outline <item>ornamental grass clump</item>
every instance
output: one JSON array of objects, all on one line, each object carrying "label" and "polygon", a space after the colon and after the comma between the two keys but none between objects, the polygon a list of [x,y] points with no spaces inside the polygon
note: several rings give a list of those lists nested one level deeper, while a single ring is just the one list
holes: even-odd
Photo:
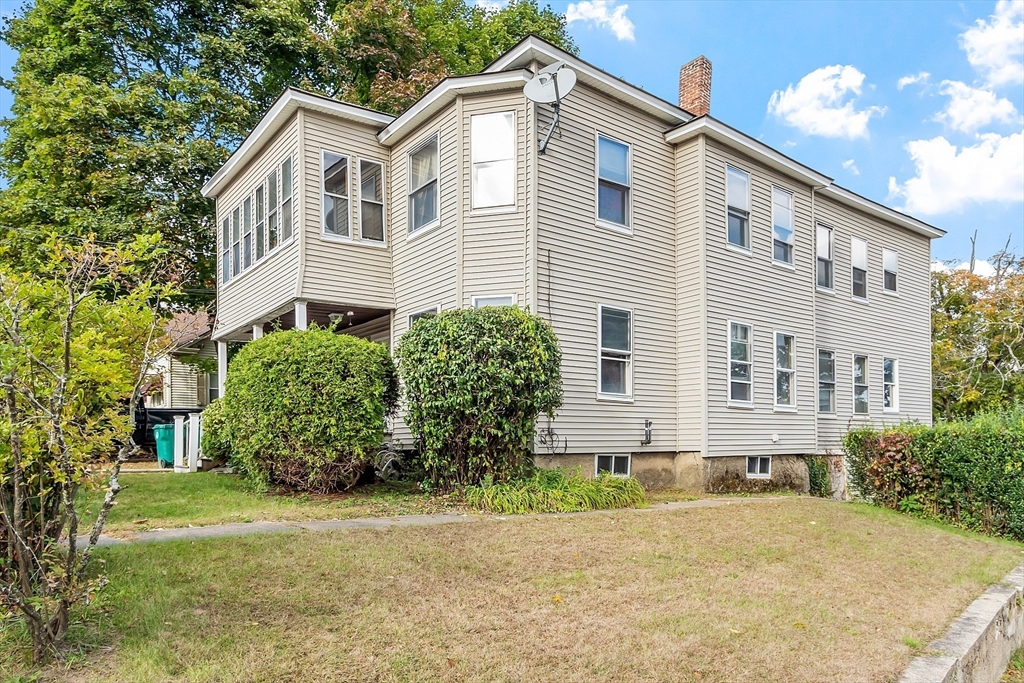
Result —
[{"label": "ornamental grass clump", "polygon": [[544,470],[540,469],[534,471],[531,476],[504,483],[496,483],[489,478],[477,486],[467,486],[464,491],[466,502],[471,506],[495,514],[564,513],[603,509],[632,508],[647,506],[647,498],[643,487],[635,478],[615,476],[605,473],[593,478],[584,478],[579,468],[567,471],[563,469]]}]

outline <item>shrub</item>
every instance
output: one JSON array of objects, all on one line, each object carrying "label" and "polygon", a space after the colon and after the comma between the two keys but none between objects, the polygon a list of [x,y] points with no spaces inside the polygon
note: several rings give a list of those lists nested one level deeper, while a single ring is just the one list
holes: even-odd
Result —
[{"label": "shrub", "polygon": [[514,307],[487,307],[477,310],[452,310],[418,321],[402,338],[396,351],[407,407],[405,421],[419,441],[421,462],[433,485],[443,492],[461,485],[480,483],[488,475],[498,484],[521,475],[529,469],[536,419],[542,413],[552,416],[561,403],[560,350],[551,326],[538,317]]},{"label": "shrub", "polygon": [[832,495],[829,465],[827,458],[823,456],[810,456],[806,458],[809,477],[809,491],[811,495],[819,497],[827,498]]},{"label": "shrub", "polygon": [[494,514],[519,514],[553,512],[578,512],[590,510],[646,506],[647,500],[642,484],[632,477],[618,477],[605,473],[595,478],[584,478],[579,469],[569,471],[558,469],[549,470],[537,469],[529,477],[498,484],[488,477],[479,485],[466,486],[464,495],[468,504]]},{"label": "shrub", "polygon": [[231,445],[227,419],[225,413],[224,403],[222,399],[216,399],[206,406],[202,413],[201,448],[204,457],[219,462],[225,462],[231,458]]},{"label": "shrub", "polygon": [[259,490],[276,483],[318,493],[344,490],[354,485],[383,442],[384,418],[396,408],[398,394],[397,375],[387,349],[382,345],[314,326],[308,330],[275,332],[244,346],[230,363],[223,408],[230,428],[233,462]]}]

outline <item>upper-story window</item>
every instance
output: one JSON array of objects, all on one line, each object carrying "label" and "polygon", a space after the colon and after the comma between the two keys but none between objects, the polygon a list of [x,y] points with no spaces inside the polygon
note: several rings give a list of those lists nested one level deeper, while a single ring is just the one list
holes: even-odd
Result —
[{"label": "upper-story window", "polygon": [[852,289],[852,296],[859,299],[867,299],[868,295],[867,281],[868,269],[868,251],[867,242],[861,238],[851,237]]},{"label": "upper-story window", "polygon": [[598,313],[599,331],[599,395],[627,398],[631,396],[632,386],[632,311],[625,309],[618,309],[600,305]]},{"label": "upper-story window", "polygon": [[897,252],[891,250],[883,249],[883,287],[886,292],[897,293],[898,256]]},{"label": "upper-story window", "polygon": [[384,227],[385,220],[384,205],[384,167],[382,163],[366,160],[359,160],[360,211],[359,218],[361,239],[376,242],[383,242],[385,238]]},{"label": "upper-story window", "polygon": [[240,207],[236,207],[232,213],[232,277],[238,276],[241,271],[241,244],[240,213]]},{"label": "upper-story window", "polygon": [[819,288],[830,290],[834,289],[833,246],[833,233],[831,229],[819,224],[816,229],[816,281]]},{"label": "upper-story window", "polygon": [[271,171],[267,178],[268,206],[268,246],[271,251],[279,245],[279,236],[278,189],[277,185],[278,177],[277,169]]},{"label": "upper-story window", "polygon": [[746,250],[750,250],[750,232],[749,228],[750,204],[750,174],[729,166],[726,170],[726,190],[728,221],[727,231],[728,235],[728,243]]},{"label": "upper-story window", "polygon": [[598,220],[624,227],[629,227],[631,182],[630,163],[630,149],[629,145],[598,135]]},{"label": "upper-story window", "polygon": [[746,324],[734,322],[729,322],[729,357],[730,361],[729,374],[729,389],[728,400],[730,404],[738,403],[744,405],[752,404],[753,400],[752,384],[753,380],[752,364],[753,360],[752,351],[752,327]]},{"label": "upper-story window", "polygon": [[221,242],[222,252],[222,261],[221,265],[222,271],[222,282],[227,283],[230,279],[231,275],[230,271],[231,257],[230,222],[230,217],[225,217],[222,222]]},{"label": "upper-story window", "polygon": [[772,212],[773,220],[773,259],[778,262],[792,265],[794,261],[793,253],[794,241],[793,212],[793,194],[773,186],[772,193],[773,208]]},{"label": "upper-story window", "polygon": [[262,259],[266,252],[265,208],[264,188],[262,184],[255,190],[255,213],[256,227],[255,232],[256,254],[256,261]]},{"label": "upper-story window", "polygon": [[324,234],[345,237],[350,236],[349,215],[349,157],[325,150],[322,152],[323,216],[323,228]]},{"label": "upper-story window", "polygon": [[438,160],[438,139],[436,134],[409,154],[409,232],[412,233],[421,229],[432,226],[439,221]]},{"label": "upper-story window", "polygon": [[243,268],[247,269],[252,265],[253,249],[253,239],[252,230],[253,226],[252,217],[252,198],[247,196],[243,202]]},{"label": "upper-story window", "polygon": [[256,265],[272,251],[292,237],[292,191],[291,158],[289,157],[267,174],[222,220],[220,234],[222,283],[226,283]]},{"label": "upper-story window", "polygon": [[281,243],[285,242],[291,239],[293,230],[292,225],[292,163],[290,157],[283,161],[281,168],[281,205],[280,209],[281,221]]},{"label": "upper-story window", "polygon": [[785,408],[794,408],[796,405],[795,388],[796,390],[795,373],[796,369],[795,364],[795,339],[793,335],[782,333],[776,333],[775,337],[776,359],[776,379],[775,402],[776,407]]},{"label": "upper-story window", "polygon": [[484,209],[515,206],[516,179],[515,174],[515,119],[514,112],[475,115],[471,117],[472,193],[472,209]]}]

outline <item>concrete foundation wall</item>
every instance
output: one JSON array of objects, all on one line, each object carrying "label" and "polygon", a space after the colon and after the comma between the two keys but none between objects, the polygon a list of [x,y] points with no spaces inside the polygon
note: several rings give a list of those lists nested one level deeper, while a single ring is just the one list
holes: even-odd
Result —
[{"label": "concrete foundation wall", "polygon": [[803,493],[809,493],[809,474],[804,456],[796,455],[772,455],[771,474],[769,479],[746,478],[746,457],[717,457],[704,459],[705,473],[705,491],[711,493],[722,493],[788,491]]}]

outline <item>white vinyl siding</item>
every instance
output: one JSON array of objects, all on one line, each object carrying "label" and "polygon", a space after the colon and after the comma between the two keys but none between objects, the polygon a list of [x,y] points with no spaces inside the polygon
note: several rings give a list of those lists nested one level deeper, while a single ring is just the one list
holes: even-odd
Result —
[{"label": "white vinyl siding", "polygon": [[773,186],[772,191],[773,256],[774,261],[790,265],[794,265],[794,246],[795,242],[794,229],[793,194]]},{"label": "white vinyl siding", "polygon": [[727,240],[729,244],[744,250],[750,251],[750,175],[746,172],[727,165],[726,170],[727,233]]},{"label": "white vinyl siding", "polygon": [[749,325],[729,321],[729,395],[728,399],[730,405],[750,406],[753,402],[753,353],[752,344],[753,340],[752,329]]},{"label": "white vinyl siding", "polygon": [[817,353],[818,393],[818,413],[834,414],[836,410],[836,375],[835,352],[830,350],[818,349]]},{"label": "white vinyl siding", "polygon": [[631,179],[631,153],[630,146],[599,134],[597,140],[597,212],[598,222],[607,224],[620,228],[630,228]]},{"label": "white vinyl siding", "polygon": [[471,115],[471,188],[473,209],[492,209],[512,207],[516,204],[516,167],[515,163],[516,149],[515,112],[494,113]]},{"label": "white vinyl siding", "polygon": [[408,162],[410,179],[408,200],[409,206],[409,234],[438,225],[440,212],[439,181],[439,145],[437,136],[433,135],[410,153]]},{"label": "white vinyl siding", "polygon": [[816,284],[818,288],[830,291],[834,289],[833,231],[829,227],[819,224],[816,228]]},{"label": "white vinyl siding", "polygon": [[323,230],[325,235],[348,238],[350,234],[350,206],[349,202],[350,182],[350,161],[349,156],[323,149],[321,158],[322,172],[321,179],[323,192],[322,199]]},{"label": "white vinyl siding", "polygon": [[851,289],[853,298],[862,299],[868,299],[868,246],[866,241],[857,237],[851,237]]},{"label": "white vinyl siding", "polygon": [[883,275],[883,287],[885,292],[894,294],[898,292],[898,256],[897,252],[886,249],[882,249]]},{"label": "white vinyl siding", "polygon": [[775,342],[775,408],[791,410],[796,408],[796,353],[795,336],[780,332],[776,332],[774,336]]},{"label": "white vinyl siding", "polygon": [[630,398],[632,394],[632,310],[622,309],[599,305],[598,310],[599,355],[598,368],[599,377],[598,392],[602,397]]},{"label": "white vinyl siding", "polygon": [[883,409],[887,412],[899,412],[899,374],[898,359],[886,358],[883,361]]}]

